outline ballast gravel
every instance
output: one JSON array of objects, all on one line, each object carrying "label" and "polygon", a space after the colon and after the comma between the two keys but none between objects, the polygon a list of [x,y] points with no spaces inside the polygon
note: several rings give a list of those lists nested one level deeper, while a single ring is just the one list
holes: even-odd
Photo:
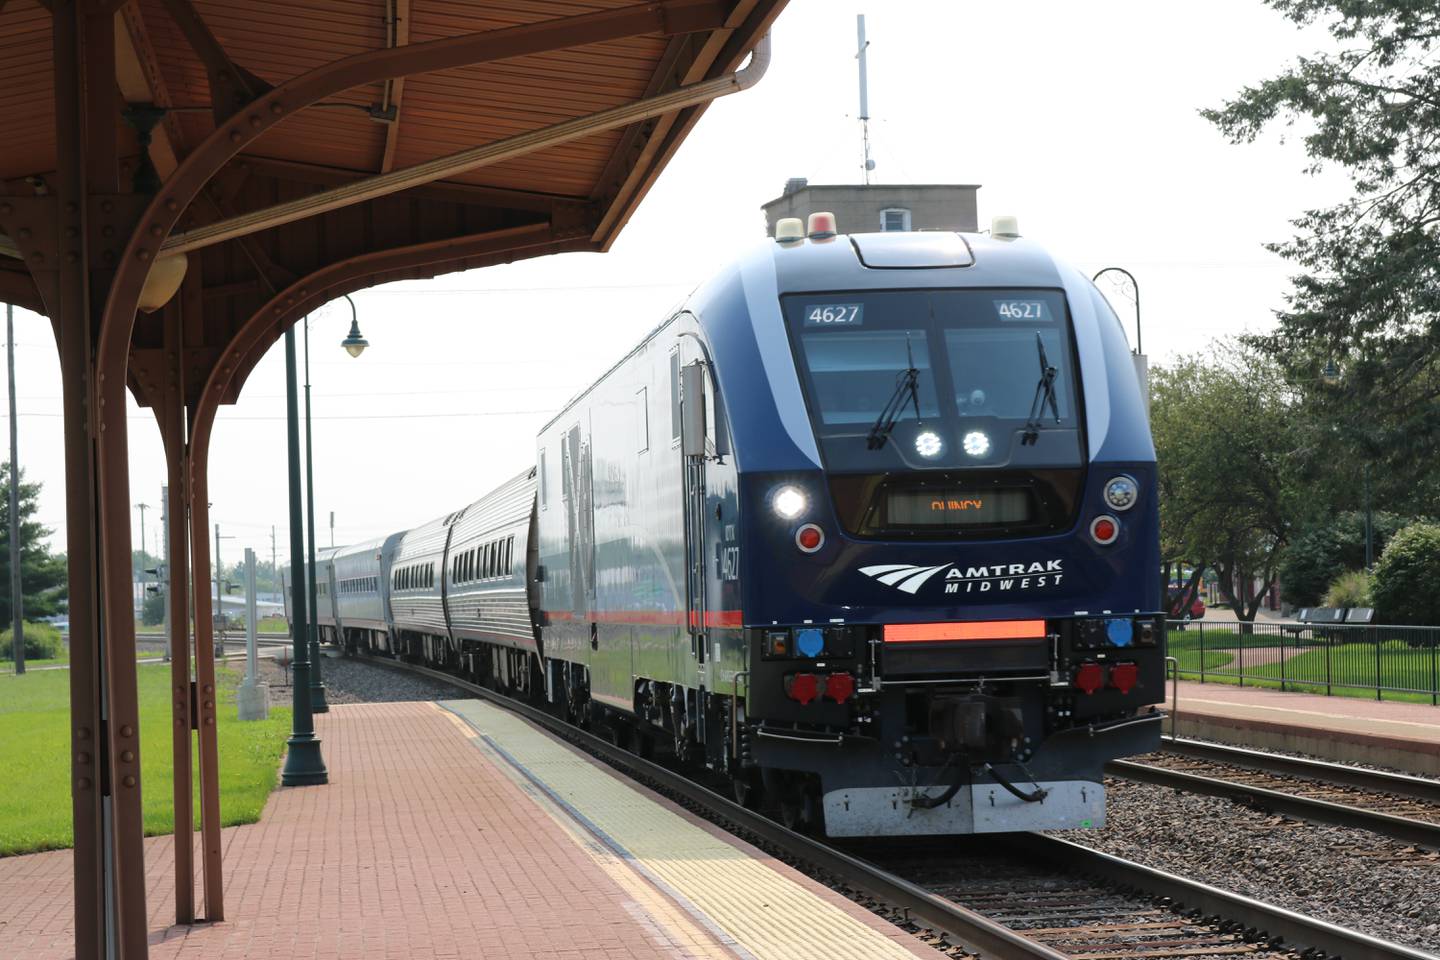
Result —
[{"label": "ballast gravel", "polygon": [[[419,676],[350,658],[325,656],[321,665],[322,680],[326,687],[326,699],[329,704],[455,699],[466,696],[454,687]],[[286,705],[291,704],[292,694],[287,671],[269,659],[261,661],[262,680],[270,685],[271,704]]]},{"label": "ballast gravel", "polygon": [[1295,821],[1226,800],[1178,792],[1174,789],[1107,778],[1108,803],[1107,826],[1100,831],[1061,831],[1057,835],[1104,852],[1385,939],[1432,952],[1440,950],[1440,855],[1360,830]]}]

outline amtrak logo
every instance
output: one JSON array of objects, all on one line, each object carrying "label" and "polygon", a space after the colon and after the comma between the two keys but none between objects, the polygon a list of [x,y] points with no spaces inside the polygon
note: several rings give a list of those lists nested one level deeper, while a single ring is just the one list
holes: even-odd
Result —
[{"label": "amtrak logo", "polygon": [[919,589],[938,572],[952,565],[948,562],[934,566],[924,567],[905,564],[887,564],[860,568],[861,573],[908,594],[916,594]]},{"label": "amtrak logo", "polygon": [[1063,560],[961,567],[949,562],[931,566],[920,566],[909,564],[883,564],[859,568],[860,573],[910,595],[917,595],[921,588],[942,571],[946,571],[942,579],[945,594],[965,594],[1027,590],[1059,585],[1063,577]]}]

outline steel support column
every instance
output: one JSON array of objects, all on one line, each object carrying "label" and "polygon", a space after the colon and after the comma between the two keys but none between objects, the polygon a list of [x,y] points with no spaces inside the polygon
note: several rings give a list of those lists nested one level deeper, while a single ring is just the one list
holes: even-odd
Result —
[{"label": "steel support column", "polygon": [[193,616],[195,664],[194,724],[199,738],[198,764],[201,790],[202,871],[204,882],[205,918],[213,922],[224,919],[224,907],[219,804],[217,724],[212,603],[208,584],[210,577],[208,474],[207,458],[199,451],[192,431],[188,463],[187,491],[189,506],[194,606]]},{"label": "steel support column", "polygon": [[[120,403],[105,410],[106,392],[95,347],[94,305],[103,301],[112,275],[92,263],[91,226],[122,217],[115,196],[118,185],[113,20],[109,14],[87,15],[74,0],[55,0],[53,13],[56,150],[55,198],[57,248],[54,321],[59,335],[65,409],[67,528],[71,622],[72,797],[75,828],[75,893],[76,955],[83,960],[138,960],[148,955],[142,837],[138,708],[135,676],[128,480],[126,473],[124,382],[119,381]],[[31,258],[32,268],[48,268],[43,254]]]},{"label": "steel support column", "polygon": [[186,480],[188,456],[186,437],[183,353],[183,313],[200,294],[198,279],[187,279],[187,289],[196,296],[168,304],[164,316],[164,340],[165,370],[160,402],[155,406],[167,462],[168,501],[165,507],[168,517],[166,554],[167,560],[169,622],[171,626],[171,669],[173,789],[174,806],[175,912],[177,925],[194,921],[193,772],[189,609],[189,579]]}]

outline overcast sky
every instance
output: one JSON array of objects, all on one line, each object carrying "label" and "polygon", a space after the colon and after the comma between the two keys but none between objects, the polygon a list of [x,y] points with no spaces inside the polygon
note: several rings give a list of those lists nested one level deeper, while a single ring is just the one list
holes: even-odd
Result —
[{"label": "overcast sky", "polygon": [[[570,254],[417,282],[396,283],[354,295],[370,350],[354,361],[338,347],[350,324],[345,302],[328,304],[311,318],[317,541],[328,546],[330,512],[341,544],[410,527],[470,502],[533,461],[534,435],[552,414],[627,351],[706,275],[765,232],[760,204],[778,195],[787,177],[805,176],[813,183],[860,182],[855,15],[866,12],[875,183],[979,183],[980,223],[1002,213],[1018,216],[1022,233],[1089,273],[1109,264],[1127,267],[1139,278],[1144,306],[1144,345],[1153,363],[1205,348],[1216,337],[1268,327],[1287,290],[1287,266],[1261,246],[1290,236],[1289,220],[1302,210],[1346,196],[1349,183],[1337,173],[1308,177],[1298,139],[1277,129],[1252,146],[1231,146],[1197,113],[1330,41],[1322,30],[1299,31],[1255,0],[1216,0],[1196,6],[1149,2],[965,2],[793,0],[774,28],[774,62],[760,86],[712,105],[608,255]],[[210,488],[227,564],[249,546],[268,559],[273,524],[283,565],[287,552],[283,343],[278,343],[252,373],[237,405],[221,409],[212,446]],[[20,459],[29,479],[44,482],[40,513],[57,549],[64,549],[64,480],[58,360],[47,320],[18,310],[16,324]],[[158,504],[166,469],[153,418],[131,402],[131,501]],[[157,552],[159,510],[146,513],[146,543]],[[1117,298],[1117,310],[1132,329],[1130,306]],[[133,511],[133,540],[140,546],[140,511]]]}]

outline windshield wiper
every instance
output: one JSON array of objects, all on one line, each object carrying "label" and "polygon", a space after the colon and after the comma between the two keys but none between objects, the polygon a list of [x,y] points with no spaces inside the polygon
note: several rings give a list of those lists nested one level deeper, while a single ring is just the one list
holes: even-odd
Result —
[{"label": "windshield wiper", "polygon": [[1041,335],[1037,330],[1036,335],[1037,350],[1040,368],[1040,375],[1025,432],[1022,436],[1021,445],[1034,445],[1038,439],[1038,432],[1041,426],[1045,407],[1049,407],[1057,425],[1061,423],[1054,384],[1058,372],[1057,368],[1049,364]]},{"label": "windshield wiper", "polygon": [[882,449],[906,405],[907,399],[913,402],[916,419],[920,421],[920,412],[918,394],[918,382],[919,370],[915,367],[909,338],[907,334],[907,357],[909,366],[898,374],[896,389],[880,413],[867,436],[867,448],[873,450]]}]

